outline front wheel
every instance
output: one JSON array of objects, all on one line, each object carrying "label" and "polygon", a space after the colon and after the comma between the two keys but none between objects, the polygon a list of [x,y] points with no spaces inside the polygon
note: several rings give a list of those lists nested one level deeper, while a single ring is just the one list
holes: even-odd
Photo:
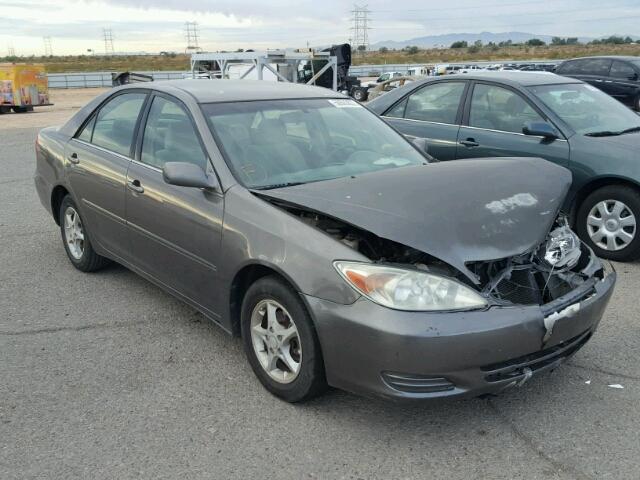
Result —
[{"label": "front wheel", "polygon": [[630,261],[640,257],[640,232],[638,232],[638,223],[640,219],[640,192],[631,187],[619,185],[609,185],[594,191],[585,199],[579,208],[577,216],[577,230],[579,235],[595,252],[600,257],[616,261]]},{"label": "front wheel", "polygon": [[94,250],[91,244],[86,226],[83,221],[76,205],[70,195],[66,195],[62,201],[59,212],[59,221],[63,243],[67,254],[72,264],[79,270],[85,272],[92,272],[101,269],[109,263],[109,260],[97,254]]},{"label": "front wheel", "polygon": [[308,313],[298,294],[278,278],[269,276],[259,279],[248,290],[242,303],[241,320],[242,337],[247,358],[256,376],[268,391],[288,402],[298,402],[307,400],[323,393],[327,387],[321,350],[314,326]]}]

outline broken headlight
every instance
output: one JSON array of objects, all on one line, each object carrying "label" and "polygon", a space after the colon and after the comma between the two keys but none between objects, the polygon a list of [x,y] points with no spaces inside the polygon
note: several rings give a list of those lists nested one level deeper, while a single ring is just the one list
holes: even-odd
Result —
[{"label": "broken headlight", "polygon": [[481,308],[486,306],[487,302],[479,293],[455,280],[426,272],[365,263],[336,261],[334,265],[343,278],[354,288],[369,299],[383,306],[399,310],[422,311],[461,310]]},{"label": "broken headlight", "polygon": [[550,232],[545,243],[543,252],[543,258],[548,265],[555,269],[567,267],[570,268],[576,265],[581,255],[581,243],[577,235],[572,231],[568,225],[564,224],[556,228]]}]

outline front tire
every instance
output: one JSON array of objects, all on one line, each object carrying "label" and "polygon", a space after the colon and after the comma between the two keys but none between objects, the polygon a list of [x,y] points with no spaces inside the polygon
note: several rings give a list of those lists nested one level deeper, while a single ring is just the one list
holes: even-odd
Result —
[{"label": "front tire", "polygon": [[257,280],[247,291],[242,302],[241,319],[241,328],[244,347],[248,360],[255,374],[266,389],[277,397],[291,403],[305,401],[322,394],[327,388],[320,344],[314,326],[305,306],[297,293],[286,284],[276,277],[268,276]]},{"label": "front tire", "polygon": [[97,254],[94,250],[89,239],[87,228],[82,219],[75,203],[69,194],[63,198],[60,206],[59,215],[59,221],[63,243],[68,257],[74,267],[83,272],[91,272],[99,270],[108,264],[109,260]]},{"label": "front tire", "polygon": [[366,90],[361,88],[356,88],[353,93],[353,97],[356,101],[361,102],[366,101],[368,96]]},{"label": "front tire", "polygon": [[640,225],[640,192],[632,187],[620,185],[608,185],[592,192],[580,205],[577,216],[577,230],[580,237],[593,249],[597,256],[616,261],[631,261],[640,257],[640,233],[638,229]]}]

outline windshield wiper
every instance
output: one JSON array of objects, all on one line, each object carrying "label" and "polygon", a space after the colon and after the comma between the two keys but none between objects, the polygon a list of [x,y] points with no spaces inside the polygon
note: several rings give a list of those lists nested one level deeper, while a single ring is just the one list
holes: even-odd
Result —
[{"label": "windshield wiper", "polygon": [[594,132],[590,132],[585,134],[585,136],[595,137],[616,136],[620,135],[621,133],[622,132],[614,131],[598,131]]},{"label": "windshield wiper", "polygon": [[621,131],[620,134],[624,134],[636,132],[640,131],[640,126],[636,126],[634,127],[628,128],[624,130]]},{"label": "windshield wiper", "polygon": [[629,133],[640,131],[640,126],[636,126],[619,131],[601,131],[591,132],[584,134],[587,136],[596,137],[613,136],[617,136]]},{"label": "windshield wiper", "polygon": [[295,186],[300,185],[307,183],[308,182],[284,182],[286,183],[282,183],[269,185],[253,187],[254,190],[266,190],[280,188]]}]

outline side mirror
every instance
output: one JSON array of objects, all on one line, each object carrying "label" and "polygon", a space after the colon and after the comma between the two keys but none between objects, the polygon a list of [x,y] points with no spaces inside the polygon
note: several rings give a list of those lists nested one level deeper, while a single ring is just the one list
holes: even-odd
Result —
[{"label": "side mirror", "polygon": [[217,187],[218,183],[216,177],[208,176],[202,168],[194,164],[186,162],[167,162],[162,169],[164,181],[169,184],[179,186],[196,188],[213,189]]},{"label": "side mirror", "polygon": [[425,138],[417,137],[412,140],[413,145],[416,146],[421,153],[428,155],[428,146],[427,139]]},{"label": "side mirror", "polygon": [[439,161],[428,153],[428,143],[426,138],[416,137],[411,141],[414,146],[418,149],[429,162],[437,162]]},{"label": "side mirror", "polygon": [[536,136],[540,136],[547,140],[551,140],[559,138],[559,136],[557,132],[553,126],[546,122],[527,122],[523,127],[522,131],[526,135]]},{"label": "side mirror", "polygon": [[638,73],[635,73],[628,77],[628,80],[632,81],[636,81],[640,78],[639,77]]}]

